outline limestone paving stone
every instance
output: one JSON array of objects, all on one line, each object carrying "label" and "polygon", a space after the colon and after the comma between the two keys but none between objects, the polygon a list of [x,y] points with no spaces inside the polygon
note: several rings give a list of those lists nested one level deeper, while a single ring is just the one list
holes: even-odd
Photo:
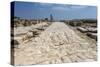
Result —
[{"label": "limestone paving stone", "polygon": [[[46,64],[63,63],[78,62],[91,61],[95,61],[97,57],[96,58],[97,51],[95,50],[96,48],[96,43],[91,43],[94,41],[90,40],[88,41],[77,34],[74,30],[75,29],[70,28],[70,26],[66,25],[62,22],[55,22],[53,23],[43,31],[41,33],[39,36],[30,38],[30,42],[29,40],[27,43],[23,41],[23,42],[19,44],[21,44],[19,49],[16,49],[15,47],[15,65],[21,65],[38,64]],[[29,33],[30,36],[33,34]],[[38,27],[41,26],[40,24]],[[45,25],[45,24],[46,23],[42,24]],[[33,28],[32,26],[31,28]]]}]

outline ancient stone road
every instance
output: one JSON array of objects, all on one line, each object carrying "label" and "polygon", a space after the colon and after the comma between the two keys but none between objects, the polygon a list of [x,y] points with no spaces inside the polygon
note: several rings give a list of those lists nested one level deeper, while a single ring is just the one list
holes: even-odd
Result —
[{"label": "ancient stone road", "polygon": [[91,40],[87,41],[87,40],[83,38],[74,31],[73,29],[61,22],[53,22],[55,23],[51,23],[53,24],[51,25],[37,37],[33,38],[31,38],[29,42],[26,43],[26,42],[21,43],[20,47],[19,49],[15,49],[15,55],[14,53],[15,59],[15,65],[23,65],[40,64],[47,64],[58,63],[62,63],[79,62],[91,61],[95,61],[97,60],[96,57],[97,59],[96,43]]}]

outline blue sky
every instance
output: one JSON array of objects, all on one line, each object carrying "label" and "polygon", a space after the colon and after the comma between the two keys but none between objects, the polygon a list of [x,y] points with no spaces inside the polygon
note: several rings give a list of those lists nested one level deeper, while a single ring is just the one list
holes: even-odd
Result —
[{"label": "blue sky", "polygon": [[54,19],[58,20],[69,19],[89,19],[87,18],[91,19],[89,18],[93,19],[96,19],[97,17],[97,7],[96,6],[92,6],[80,5],[74,5],[60,4],[53,4],[45,3],[41,3],[31,2],[33,3],[29,2],[15,2],[15,16],[28,19],[42,19],[47,17],[48,19],[51,13],[52,14],[54,18]]}]

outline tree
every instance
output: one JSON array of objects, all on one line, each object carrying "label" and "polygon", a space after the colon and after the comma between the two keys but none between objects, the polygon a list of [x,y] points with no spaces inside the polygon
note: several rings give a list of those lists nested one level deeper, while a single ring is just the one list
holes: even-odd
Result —
[{"label": "tree", "polygon": [[45,18],[45,21],[48,21],[48,18]]}]

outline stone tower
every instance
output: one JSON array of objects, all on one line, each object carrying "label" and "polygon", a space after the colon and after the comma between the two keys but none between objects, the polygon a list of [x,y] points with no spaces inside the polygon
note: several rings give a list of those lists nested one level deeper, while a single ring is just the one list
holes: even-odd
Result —
[{"label": "stone tower", "polygon": [[53,17],[51,13],[50,16],[50,22],[53,22]]}]

